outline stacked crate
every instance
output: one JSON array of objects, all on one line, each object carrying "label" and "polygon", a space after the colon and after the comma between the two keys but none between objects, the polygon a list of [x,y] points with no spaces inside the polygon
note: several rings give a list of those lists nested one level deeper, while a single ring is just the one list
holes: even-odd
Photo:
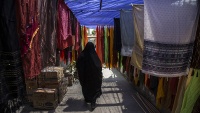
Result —
[{"label": "stacked crate", "polygon": [[[55,91],[57,95],[56,99],[53,100],[58,103],[59,102],[61,102],[64,96],[67,91],[67,86],[66,88],[67,81],[65,77],[64,79],[63,68],[64,67],[46,67],[48,68],[44,68],[41,72],[41,73],[38,77],[38,87],[41,88],[45,89],[45,90],[49,89],[50,90],[56,89],[56,91]],[[37,100],[37,103],[40,103],[40,100],[41,100],[41,103],[44,103],[42,99],[39,99],[38,101],[37,97],[39,96],[35,96],[35,94],[37,94],[41,92],[45,95],[45,92],[42,92],[42,89],[39,89],[39,92],[37,89],[34,93],[34,98],[35,98],[34,103]],[[41,105],[45,108],[43,109],[53,108],[55,107],[48,107],[45,105]],[[38,106],[35,106],[36,105],[38,104],[34,104],[34,106],[36,108],[38,108]],[[53,105],[56,105],[54,102]],[[50,95],[48,94],[50,93],[46,94],[46,95]],[[50,103],[52,103],[51,101]]]},{"label": "stacked crate", "polygon": [[27,95],[26,96],[26,100],[32,105],[33,100],[32,97],[33,93],[38,87],[37,83],[37,79],[33,78],[35,79],[31,79],[27,80],[29,79],[25,80],[26,86],[26,91]]},{"label": "stacked crate", "polygon": [[33,99],[33,104],[34,108],[45,109],[54,109],[56,108],[58,104],[58,100],[57,89],[41,88],[39,88],[34,92],[33,97],[34,101]]}]

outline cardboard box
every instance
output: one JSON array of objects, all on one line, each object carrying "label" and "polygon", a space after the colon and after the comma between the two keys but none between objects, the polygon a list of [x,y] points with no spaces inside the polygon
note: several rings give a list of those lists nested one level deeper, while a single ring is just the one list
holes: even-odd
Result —
[{"label": "cardboard box", "polygon": [[57,100],[55,101],[41,100],[34,100],[33,102],[33,106],[34,108],[43,109],[55,109],[58,105],[58,101]]}]

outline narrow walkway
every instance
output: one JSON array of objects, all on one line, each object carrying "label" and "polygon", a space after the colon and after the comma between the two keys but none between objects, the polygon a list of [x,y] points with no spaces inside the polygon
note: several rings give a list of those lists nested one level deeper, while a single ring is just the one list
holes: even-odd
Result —
[{"label": "narrow walkway", "polygon": [[94,111],[90,111],[90,104],[86,104],[84,101],[81,90],[81,87],[78,81],[75,82],[73,86],[69,87],[68,86],[68,91],[63,100],[58,107],[54,110],[49,111],[43,110],[34,109],[30,107],[27,106],[20,109],[18,113],[69,113],[91,113],[89,112],[96,113],[145,113],[144,109],[142,109],[140,105],[133,96],[137,93],[133,88],[121,74],[115,69],[110,70],[108,69],[103,69],[103,73],[104,77],[102,87],[103,94],[102,95],[98,100],[97,98],[97,106],[95,110]]}]

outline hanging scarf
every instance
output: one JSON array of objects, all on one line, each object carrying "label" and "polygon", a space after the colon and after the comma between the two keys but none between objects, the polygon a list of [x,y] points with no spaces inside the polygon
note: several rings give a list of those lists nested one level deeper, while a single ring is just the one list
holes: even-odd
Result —
[{"label": "hanging scarf", "polygon": [[185,1],[181,3],[177,3],[173,1],[159,0],[161,1],[148,0],[144,0],[144,46],[143,59],[142,68],[143,72],[148,73],[152,75],[163,77],[171,77],[187,75],[187,69],[189,65],[189,61],[192,54],[194,39],[194,32],[196,29],[195,25],[197,14],[198,7],[197,6],[197,1],[189,2]]},{"label": "hanging scarf", "polygon": [[140,69],[142,68],[143,51],[144,41],[144,6],[142,5],[135,5],[133,6],[133,10],[134,26],[134,38],[135,36],[134,41],[133,50],[131,60],[131,64],[137,68]]},{"label": "hanging scarf", "polygon": [[20,37],[19,38],[22,59],[24,74],[26,78],[31,79],[39,75],[41,70],[41,55],[37,53],[41,53],[41,46],[39,38],[39,36],[38,36],[40,31],[38,27],[38,4],[37,0],[17,0],[16,3],[16,7],[18,11],[16,12],[17,14],[17,22],[18,33]]},{"label": "hanging scarf", "polygon": [[121,51],[121,55],[124,56],[130,56],[131,58],[134,42],[134,30],[133,32],[134,27],[132,11],[127,11],[121,10],[120,13],[120,19],[121,35],[122,47]]},{"label": "hanging scarf", "polygon": [[41,37],[41,47],[42,53],[41,51],[42,61],[42,66],[43,68],[49,66],[55,65],[56,59],[56,35],[56,26],[57,20],[56,16],[57,8],[57,0],[39,0],[39,9],[40,13],[39,17],[40,25],[40,32],[39,37]]}]

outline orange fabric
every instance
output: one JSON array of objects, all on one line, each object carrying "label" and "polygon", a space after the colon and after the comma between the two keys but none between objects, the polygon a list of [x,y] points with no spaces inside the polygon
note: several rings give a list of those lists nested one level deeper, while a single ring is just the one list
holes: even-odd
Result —
[{"label": "orange fabric", "polygon": [[84,25],[84,45],[85,47],[88,42],[87,31],[87,29]]},{"label": "orange fabric", "polygon": [[102,51],[101,47],[102,49],[101,44],[101,30],[100,26],[97,26],[96,31],[97,34],[96,39],[96,51],[99,57],[99,58],[101,61],[102,63]]},{"label": "orange fabric", "polygon": [[64,61],[65,59],[64,54],[64,50],[61,50],[60,53],[60,61]]}]

